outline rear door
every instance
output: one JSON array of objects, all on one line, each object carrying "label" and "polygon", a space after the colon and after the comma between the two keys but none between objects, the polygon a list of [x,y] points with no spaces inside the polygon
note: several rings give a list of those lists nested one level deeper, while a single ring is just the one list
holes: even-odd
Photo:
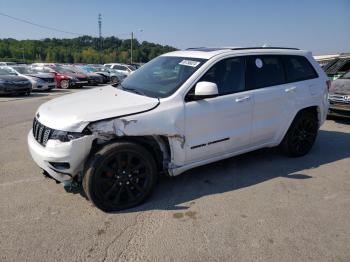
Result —
[{"label": "rear door", "polygon": [[247,88],[254,91],[254,103],[252,127],[251,146],[261,146],[273,142],[278,136],[282,127],[283,127],[288,120],[293,99],[290,98],[289,94],[292,94],[292,88],[290,91],[286,86],[286,80],[282,56],[276,55],[257,55],[251,56],[247,59]]}]

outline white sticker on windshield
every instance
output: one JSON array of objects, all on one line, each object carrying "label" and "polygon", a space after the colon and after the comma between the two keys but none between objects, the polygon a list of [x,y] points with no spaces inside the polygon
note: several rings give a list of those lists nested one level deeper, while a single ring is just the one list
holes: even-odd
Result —
[{"label": "white sticker on windshield", "polygon": [[255,61],[255,63],[258,68],[262,68],[263,64],[262,60],[259,58],[258,57]]},{"label": "white sticker on windshield", "polygon": [[201,62],[190,60],[182,60],[179,64],[181,65],[193,67],[197,67],[200,63]]}]

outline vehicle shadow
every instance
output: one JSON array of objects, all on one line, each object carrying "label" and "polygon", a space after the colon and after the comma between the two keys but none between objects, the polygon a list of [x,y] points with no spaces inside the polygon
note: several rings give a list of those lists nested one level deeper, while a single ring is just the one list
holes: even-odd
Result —
[{"label": "vehicle shadow", "polygon": [[304,170],[311,169],[343,159],[350,157],[350,134],[348,133],[321,130],[318,135],[317,141],[309,154],[300,158],[289,158],[280,153],[278,149],[264,149],[234,157],[194,169],[176,177],[161,177],[153,195],[143,205],[118,213],[126,213],[153,210],[179,210],[188,209],[188,203],[204,196],[222,193],[256,185],[265,181],[279,177],[290,179],[312,179],[312,177],[303,173]]},{"label": "vehicle shadow", "polygon": [[337,123],[342,124],[350,125],[350,117],[346,117],[334,116],[329,116],[328,114],[327,119],[330,120],[331,120]]}]

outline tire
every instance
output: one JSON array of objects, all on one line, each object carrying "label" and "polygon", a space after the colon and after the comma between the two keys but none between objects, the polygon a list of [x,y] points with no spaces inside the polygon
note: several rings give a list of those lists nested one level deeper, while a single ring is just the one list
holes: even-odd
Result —
[{"label": "tire", "polygon": [[281,149],[288,155],[292,157],[298,157],[306,155],[311,149],[316,139],[318,130],[318,120],[316,116],[312,113],[307,111],[303,111],[298,113],[288,130],[280,145]]},{"label": "tire", "polygon": [[62,89],[68,89],[69,87],[69,81],[67,80],[61,80],[60,85]]},{"label": "tire", "polygon": [[116,142],[105,146],[91,157],[86,167],[83,179],[83,188],[90,201],[98,208],[106,212],[112,212],[130,208],[138,205],[142,203],[151,195],[156,183],[158,175],[156,164],[154,159],[150,153],[142,146],[134,143],[126,142]]}]

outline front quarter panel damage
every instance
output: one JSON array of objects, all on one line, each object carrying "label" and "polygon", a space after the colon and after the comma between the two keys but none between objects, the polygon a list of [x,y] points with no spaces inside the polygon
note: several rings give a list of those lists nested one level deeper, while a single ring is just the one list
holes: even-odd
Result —
[{"label": "front quarter panel damage", "polygon": [[96,137],[104,142],[119,137],[138,137],[151,136],[155,138],[162,136],[168,139],[170,150],[170,156],[161,148],[164,148],[163,141],[159,139],[155,139],[159,145],[163,154],[164,164],[163,163],[164,169],[167,169],[171,175],[171,169],[184,165],[185,158],[184,149],[186,140],[183,134],[184,132],[184,118],[183,111],[178,108],[170,108],[163,110],[160,105],[159,110],[155,110],[145,113],[124,117],[115,118],[106,120],[98,121],[90,124],[88,128]]}]

